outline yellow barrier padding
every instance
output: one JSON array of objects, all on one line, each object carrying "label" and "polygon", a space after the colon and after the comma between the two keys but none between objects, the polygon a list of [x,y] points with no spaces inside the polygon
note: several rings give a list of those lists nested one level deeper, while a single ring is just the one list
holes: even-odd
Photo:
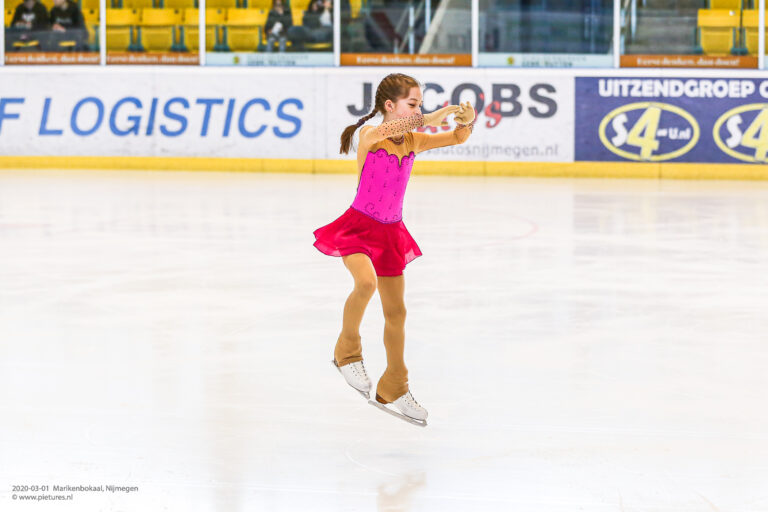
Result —
[{"label": "yellow barrier padding", "polygon": [[[768,180],[768,164],[704,164],[700,163],[588,162],[558,163],[459,161],[417,161],[414,166],[414,173],[424,175],[473,176],[565,177],[727,180]],[[357,173],[356,160],[214,158],[178,157],[97,157],[93,156],[63,157],[0,156],[0,169],[94,169],[207,171],[351,174]]]}]

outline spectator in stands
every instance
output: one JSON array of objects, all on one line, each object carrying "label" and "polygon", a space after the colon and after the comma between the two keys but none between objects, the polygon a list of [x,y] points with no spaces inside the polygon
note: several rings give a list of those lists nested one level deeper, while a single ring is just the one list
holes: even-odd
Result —
[{"label": "spectator in stands", "polygon": [[36,0],[25,0],[16,7],[9,29],[6,32],[6,48],[14,47],[14,43],[19,42],[28,44],[39,39],[46,34],[42,33],[49,28],[49,22],[47,10],[43,4]]},{"label": "spectator in stands", "polygon": [[287,32],[293,23],[290,9],[284,5],[282,0],[273,0],[272,8],[268,14],[265,29],[268,35],[267,40],[267,52],[272,52],[274,43],[279,40],[280,53],[286,51]]},{"label": "spectator in stands", "polygon": [[333,10],[331,0],[311,0],[303,15],[301,26],[293,26],[288,32],[288,37],[292,44],[293,51],[304,51],[305,47],[305,43],[311,43],[332,42],[333,38]]},{"label": "spectator in stands", "polygon": [[12,27],[36,31],[48,29],[49,24],[48,14],[44,5],[36,0],[24,0],[16,9],[11,24]]},{"label": "spectator in stands", "polygon": [[53,0],[54,6],[50,12],[50,18],[51,28],[54,33],[50,39],[51,50],[55,51],[60,49],[59,42],[64,41],[72,41],[76,43],[73,49],[78,50],[84,49],[87,38],[87,33],[84,18],[81,11],[76,3],[65,0]]}]

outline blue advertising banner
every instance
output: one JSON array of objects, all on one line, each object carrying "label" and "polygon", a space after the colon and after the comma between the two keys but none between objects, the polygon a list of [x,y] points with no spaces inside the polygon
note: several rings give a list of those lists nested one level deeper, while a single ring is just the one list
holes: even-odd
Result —
[{"label": "blue advertising banner", "polygon": [[710,78],[577,78],[575,86],[575,161],[701,162],[706,163],[768,163],[768,79]]}]

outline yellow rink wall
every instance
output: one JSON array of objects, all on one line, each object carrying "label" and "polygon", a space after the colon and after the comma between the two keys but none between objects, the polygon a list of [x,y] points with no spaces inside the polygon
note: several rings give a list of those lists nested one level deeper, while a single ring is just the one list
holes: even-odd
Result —
[{"label": "yellow rink wall", "polygon": [[[686,179],[721,180],[768,180],[768,165],[680,163],[586,162],[543,163],[525,162],[441,161],[417,161],[414,166],[414,174],[456,176],[572,177],[597,178]],[[226,158],[178,157],[62,157],[0,156],[0,169],[84,169],[250,172],[352,174],[356,173],[356,162],[351,160]]]}]

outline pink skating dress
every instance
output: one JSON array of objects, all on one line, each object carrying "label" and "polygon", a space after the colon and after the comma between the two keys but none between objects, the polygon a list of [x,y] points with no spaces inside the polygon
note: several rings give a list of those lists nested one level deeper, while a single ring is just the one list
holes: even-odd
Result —
[{"label": "pink skating dress", "polygon": [[405,134],[403,143],[396,144],[387,138],[373,145],[365,156],[356,195],[350,207],[336,220],[314,231],[315,241],[313,245],[324,254],[338,257],[361,252],[371,258],[377,276],[401,276],[406,265],[422,254],[418,245],[406,228],[402,220],[403,200],[416,154],[427,149],[464,142],[472,129],[457,129],[435,135],[410,132]]}]

